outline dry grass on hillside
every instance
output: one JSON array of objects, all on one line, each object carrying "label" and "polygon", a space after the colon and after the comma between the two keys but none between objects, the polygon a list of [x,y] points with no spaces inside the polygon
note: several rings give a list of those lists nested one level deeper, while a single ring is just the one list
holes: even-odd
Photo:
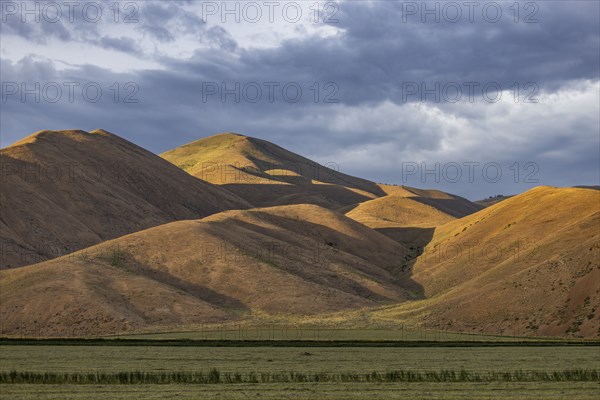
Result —
[{"label": "dry grass on hillside", "polygon": [[0,201],[2,256],[0,268],[11,268],[43,261],[113,238],[175,220],[199,218],[228,209],[250,208],[250,204],[219,186],[212,185],[195,178],[150,152],[106,131],[98,130],[92,132],[76,131],[40,131],[8,147],[1,150],[2,186]]}]

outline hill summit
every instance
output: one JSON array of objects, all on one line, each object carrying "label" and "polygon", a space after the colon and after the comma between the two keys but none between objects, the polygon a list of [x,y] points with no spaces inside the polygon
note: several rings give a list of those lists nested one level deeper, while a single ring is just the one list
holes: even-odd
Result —
[{"label": "hill summit", "polygon": [[267,141],[233,133],[222,133],[195,141],[163,153],[161,156],[194,176],[215,184],[221,185],[257,206],[266,206],[308,203],[334,208],[357,203],[385,195],[382,189],[373,182],[341,173],[335,164],[322,165]]}]

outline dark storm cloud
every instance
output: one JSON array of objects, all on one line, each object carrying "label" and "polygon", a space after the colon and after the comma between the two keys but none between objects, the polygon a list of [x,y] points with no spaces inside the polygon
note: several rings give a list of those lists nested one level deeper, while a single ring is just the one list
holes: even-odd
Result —
[{"label": "dark storm cloud", "polygon": [[[239,79],[303,81],[335,82],[340,88],[339,100],[352,104],[390,99],[401,103],[404,82],[426,82],[430,88],[436,82],[443,84],[451,82],[498,82],[504,89],[516,82],[533,82],[548,89],[558,87],[563,80],[584,79],[599,79],[598,49],[600,45],[598,30],[599,2],[538,2],[537,23],[515,23],[506,6],[502,8],[506,15],[497,23],[486,22],[476,11],[474,23],[468,22],[465,14],[460,23],[440,22],[420,23],[420,15],[401,16],[409,2],[377,2],[341,2],[335,26],[344,30],[340,36],[324,38],[316,36],[290,40],[275,48],[258,50],[239,50],[239,59],[233,64],[226,54],[217,53],[215,57],[222,57],[222,66],[211,79],[225,81]],[[139,22],[136,27],[159,41],[173,41],[181,34],[192,33],[228,52],[234,51],[238,45],[225,28],[216,26],[206,29],[203,19],[181,7],[187,2],[140,2]],[[43,36],[56,36],[68,41],[75,36],[60,23],[22,24],[9,17],[6,31],[33,40],[43,40]],[[207,67],[205,57],[215,58],[214,54],[199,52],[191,59],[160,59],[169,68],[204,71]],[[134,40],[107,35],[100,40],[95,36],[87,38],[93,43],[121,51],[135,51]],[[80,26],[95,25],[76,20],[71,31],[84,30]],[[419,96],[408,96],[411,101]]]},{"label": "dark storm cloud", "polygon": [[281,47],[248,58],[248,63],[252,68],[268,65],[273,70],[312,72],[318,80],[334,79],[343,91],[341,98],[348,103],[358,103],[386,96],[396,101],[402,100],[402,83],[407,82],[427,82],[432,86],[434,82],[498,82],[504,89],[516,82],[532,82],[551,88],[567,79],[597,79],[599,72],[598,50],[600,43],[598,33],[598,2],[553,2],[539,3],[538,24],[515,23],[508,15],[497,23],[488,23],[481,17],[470,23],[466,20],[461,23],[421,23],[418,17],[407,18],[407,22],[402,22],[400,2],[387,3],[377,2],[368,7],[357,1],[341,5],[338,25],[346,32],[339,40],[319,39],[287,42]]},{"label": "dark storm cloud", "polygon": [[[514,23],[511,15],[494,24],[478,18],[474,23],[420,23],[418,16],[402,21],[402,2],[343,2],[336,16],[341,33],[328,37],[313,35],[286,41],[276,48],[242,49],[224,26],[207,27],[199,16],[183,11],[187,2],[165,3],[147,2],[140,11],[140,30],[157,41],[174,42],[179,35],[192,33],[203,43],[213,45],[209,50],[199,49],[188,59],[154,58],[165,68],[121,74],[87,65],[67,70],[57,70],[47,61],[31,58],[19,61],[2,60],[2,81],[17,82],[97,82],[104,90],[102,99],[95,104],[80,98],[71,103],[63,99],[57,103],[21,101],[15,95],[2,104],[2,145],[8,144],[35,130],[69,128],[108,129],[158,153],[205,135],[223,131],[235,131],[268,139],[302,154],[326,162],[340,160],[342,170],[375,180],[400,183],[400,162],[423,160],[410,158],[414,154],[434,154],[428,162],[497,161],[507,168],[513,162],[536,162],[540,167],[540,184],[566,185],[598,182],[598,117],[591,115],[554,120],[540,111],[544,104],[519,105],[517,118],[497,103],[483,107],[463,102],[452,104],[427,102],[442,116],[433,116],[411,107],[419,100],[418,95],[408,98],[411,104],[404,104],[403,85],[407,82],[425,82],[431,87],[437,82],[497,82],[504,88],[533,81],[544,95],[568,89],[584,80],[599,81],[598,2],[538,2],[537,24]],[[203,99],[206,84],[233,86],[237,81],[241,84],[275,82],[279,84],[273,103],[263,97],[259,102],[222,100],[219,93]],[[438,187],[472,197],[523,191],[529,184],[503,182],[482,186],[429,182],[403,182],[421,186]],[[94,44],[124,52],[141,52],[135,41],[118,36],[89,39]],[[302,99],[295,103],[283,99],[280,88],[288,82],[297,82],[303,89]],[[324,86],[333,82],[339,90],[335,95],[336,103],[323,103]],[[36,35],[22,26],[11,26],[11,33],[35,40]],[[445,143],[465,139],[464,150],[444,151]],[[134,83],[136,103],[124,103],[124,96],[133,92],[126,84]],[[315,103],[310,87],[316,82],[321,90],[319,100]],[[116,83],[121,90],[116,102],[110,87]],[[361,155],[362,148],[373,148],[381,154]],[[471,129],[476,133],[464,139],[462,129]],[[349,162],[343,153],[356,154]],[[564,110],[567,116],[577,110]]]},{"label": "dark storm cloud", "polygon": [[[256,81],[334,82],[339,88],[339,100],[347,104],[361,104],[390,99],[395,102],[420,101],[420,93],[406,96],[406,84],[425,84],[427,88],[434,88],[436,84],[458,83],[466,93],[465,82],[475,82],[479,92],[486,83],[496,83],[505,90],[517,83],[521,85],[532,83],[547,90],[556,89],[564,80],[583,79],[599,79],[598,49],[600,44],[597,27],[598,3],[582,2],[575,4],[541,4],[537,17],[540,22],[531,24],[517,23],[507,16],[497,23],[491,23],[479,18],[473,23],[421,23],[412,19],[402,23],[400,2],[374,2],[369,7],[359,2],[341,4],[338,27],[345,31],[341,36],[324,38],[316,36],[286,41],[280,47],[260,50],[243,50],[238,53],[238,59],[232,64],[225,54],[219,69],[207,62],[206,57],[215,58],[214,54],[199,52],[190,60],[162,60],[171,68],[190,71],[193,75],[200,70],[207,79],[223,81]],[[217,39],[223,49],[233,51],[236,47],[223,29],[219,29],[219,36],[224,35],[227,39]]]}]

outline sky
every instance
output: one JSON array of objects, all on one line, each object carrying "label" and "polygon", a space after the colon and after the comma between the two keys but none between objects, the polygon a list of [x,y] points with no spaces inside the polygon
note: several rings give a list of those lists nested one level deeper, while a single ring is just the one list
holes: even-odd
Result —
[{"label": "sky", "polygon": [[105,129],[156,153],[220,132],[234,132],[264,139],[338,170],[378,182],[440,189],[475,200],[499,194],[516,194],[537,186],[600,185],[600,1],[336,1],[1,1],[0,46],[0,144],[4,147],[34,132],[46,129]]}]

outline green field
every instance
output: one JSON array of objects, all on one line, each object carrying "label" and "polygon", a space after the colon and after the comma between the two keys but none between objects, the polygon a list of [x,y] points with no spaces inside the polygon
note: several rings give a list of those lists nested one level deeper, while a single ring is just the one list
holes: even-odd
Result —
[{"label": "green field", "polygon": [[[71,378],[116,377],[121,372],[133,375],[145,374],[150,377],[169,375],[184,381],[193,375],[209,376],[214,369],[220,376],[214,383],[162,384],[35,384],[23,383],[1,384],[1,399],[128,399],[132,398],[157,399],[167,398],[188,399],[210,398],[229,399],[265,398],[270,399],[392,399],[396,398],[449,399],[475,398],[480,399],[534,398],[545,399],[596,399],[600,390],[600,348],[596,346],[548,346],[440,347],[241,347],[122,345],[0,345],[0,372],[3,379],[12,373],[47,373],[55,379],[71,374]],[[564,374],[566,370],[588,371],[586,376]],[[240,377],[238,383],[224,383],[228,379],[236,376]],[[297,382],[292,379],[309,379],[309,382]]]}]

